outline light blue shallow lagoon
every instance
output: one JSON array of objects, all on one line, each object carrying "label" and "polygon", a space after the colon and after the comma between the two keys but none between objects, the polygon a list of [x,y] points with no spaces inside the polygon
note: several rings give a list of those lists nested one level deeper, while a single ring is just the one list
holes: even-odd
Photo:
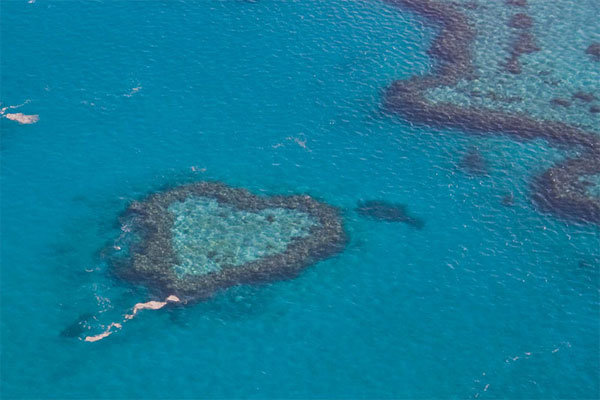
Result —
[{"label": "light blue shallow lagoon", "polygon": [[[416,126],[384,111],[381,96],[392,81],[429,72],[433,62],[425,52],[437,31],[419,16],[377,0],[281,1],[25,1],[1,2],[1,107],[28,103],[12,112],[39,114],[39,123],[25,126],[1,117],[1,309],[0,398],[598,398],[600,394],[600,233],[597,225],[573,223],[539,211],[531,200],[531,180],[567,154],[543,141],[516,142],[503,136],[488,137]],[[141,313],[114,335],[93,344],[60,334],[83,314],[95,315],[93,334],[150,297],[146,290],[115,278],[101,252],[121,234],[118,218],[131,202],[165,187],[202,180],[219,181],[263,195],[306,194],[340,208],[349,240],[343,252],[307,268],[298,278],[261,285],[234,287],[193,305]],[[373,200],[404,204],[411,215],[424,221],[423,228],[366,218],[355,211],[358,202]],[[487,175],[467,173],[460,162],[475,147],[486,161]]]}]

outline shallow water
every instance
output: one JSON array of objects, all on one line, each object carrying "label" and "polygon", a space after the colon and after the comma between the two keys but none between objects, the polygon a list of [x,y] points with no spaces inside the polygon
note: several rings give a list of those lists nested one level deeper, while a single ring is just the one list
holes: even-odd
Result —
[{"label": "shallow water", "polygon": [[[41,116],[36,125],[23,125],[1,118],[2,140],[1,367],[2,397],[119,398],[443,397],[518,398],[599,397],[599,227],[573,224],[536,211],[529,197],[531,179],[566,154],[539,141],[520,143],[502,137],[486,138],[417,127],[381,112],[381,93],[393,80],[427,72],[431,66],[425,51],[435,32],[418,17],[375,1],[286,2],[264,1],[182,2],[53,3],[1,2],[2,106],[32,101],[18,111]],[[342,254],[312,266],[297,279],[254,287],[238,287],[191,307],[142,313],[121,331],[95,344],[59,336],[82,314],[93,313],[105,325],[148,297],[144,290],[113,279],[98,253],[120,234],[116,219],[130,202],[166,185],[206,179],[218,180],[264,194],[307,193],[341,208],[351,241]],[[411,214],[426,221],[422,229],[360,217],[354,210],[358,202],[376,199],[407,205]],[[475,147],[487,161],[487,175],[470,175],[460,168],[461,160]],[[511,207],[501,204],[507,194],[514,196]]]},{"label": "shallow water", "polygon": [[[507,5],[505,1],[479,2],[476,8],[469,7],[473,2],[469,0],[461,0],[459,9],[469,17],[478,33],[472,49],[474,54],[474,79],[462,79],[456,87],[438,88],[431,90],[428,97],[435,101],[448,101],[464,105],[478,106],[512,112],[523,112],[540,119],[566,122],[600,133],[600,113],[589,110],[600,105],[600,65],[596,59],[585,53],[586,48],[592,43],[600,41],[600,25],[596,20],[600,12],[600,3],[596,0],[583,0],[575,3],[563,0],[558,1],[528,0],[525,7]],[[530,32],[538,51],[520,55],[521,73],[515,74],[507,71],[506,65],[510,55],[512,43],[520,32]],[[531,17],[532,24],[529,29],[509,28],[510,19],[519,13]],[[593,96],[594,100],[584,101],[573,97],[579,91]],[[551,103],[556,99],[564,100],[563,105]]]},{"label": "shallow water", "polygon": [[173,268],[179,277],[183,277],[187,274],[205,274],[221,270],[227,266],[236,267],[262,258],[266,256],[283,252],[293,239],[308,236],[311,227],[318,222],[307,213],[279,208],[271,208],[257,212],[240,211],[232,207],[221,205],[214,199],[200,198],[193,198],[170,205],[169,210],[174,216],[173,235],[172,241],[179,263]]}]

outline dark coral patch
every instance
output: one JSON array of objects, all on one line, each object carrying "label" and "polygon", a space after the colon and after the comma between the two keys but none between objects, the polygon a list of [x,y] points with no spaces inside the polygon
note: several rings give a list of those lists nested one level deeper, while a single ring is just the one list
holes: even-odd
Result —
[{"label": "dark coral patch", "polygon": [[479,4],[475,1],[468,1],[459,5],[463,7],[464,8],[470,10],[475,10],[479,8]]},{"label": "dark coral patch", "polygon": [[532,27],[533,25],[533,20],[529,15],[522,13],[518,13],[514,15],[513,15],[509,21],[508,26],[513,28],[520,29],[528,29]]},{"label": "dark coral patch", "polygon": [[522,71],[522,67],[518,56],[513,54],[508,59],[505,64],[505,67],[506,71],[516,75],[516,74],[520,74]]},{"label": "dark coral patch", "polygon": [[507,193],[502,197],[501,204],[504,206],[509,207],[514,205],[514,197],[513,193]]},{"label": "dark coral patch", "polygon": [[568,100],[561,98],[555,98],[550,101],[550,104],[554,106],[569,107],[571,106],[571,102]]},{"label": "dark coral patch", "polygon": [[60,336],[68,338],[73,338],[81,336],[85,332],[89,329],[89,325],[90,321],[94,319],[93,314],[89,313],[84,313],[77,318],[77,320],[72,323],[65,328],[60,332]]},{"label": "dark coral patch", "polygon": [[583,222],[592,222],[600,224],[600,198],[590,196],[587,192],[588,183],[577,178],[587,175],[595,175],[600,173],[600,157],[596,154],[590,154],[576,158],[568,159],[554,166],[545,172],[534,181],[534,199],[537,205],[544,210],[553,212],[565,217]]},{"label": "dark coral patch", "polygon": [[578,91],[572,95],[573,99],[580,100],[584,102],[591,102],[597,99],[595,95],[592,93],[580,91]]},{"label": "dark coral patch", "polygon": [[539,51],[540,49],[536,42],[535,37],[531,33],[527,32],[521,32],[513,42],[511,49],[511,53],[517,55],[527,54]]},{"label": "dark coral patch", "polygon": [[585,52],[587,54],[593,57],[596,61],[600,61],[600,42],[594,42],[588,46]]},{"label": "dark coral patch", "polygon": [[520,74],[522,70],[520,59],[521,55],[536,52],[540,50],[536,43],[535,36],[526,31],[521,31],[514,39],[511,43],[511,46],[509,50],[510,55],[505,64],[505,70],[513,74]]},{"label": "dark coral patch", "polygon": [[425,222],[421,218],[409,215],[406,205],[376,200],[372,200],[370,201],[360,202],[357,206],[356,211],[361,215],[366,216],[381,221],[405,223],[418,229],[423,229]]},{"label": "dark coral patch", "polygon": [[[151,195],[142,201],[134,202],[120,218],[124,228],[134,240],[129,239],[126,256],[113,255],[113,269],[118,276],[129,281],[143,283],[162,297],[173,294],[186,301],[206,298],[218,291],[235,285],[258,283],[295,277],[307,266],[341,251],[346,241],[346,235],[337,209],[307,196],[256,196],[244,189],[232,188],[218,182],[202,182],[181,186]],[[273,251],[269,234],[259,229],[273,229],[281,216],[286,214],[303,215],[305,231],[301,234],[290,235],[289,240],[279,251]],[[253,253],[255,241],[266,242],[256,257],[234,258],[239,254]],[[195,265],[185,264],[186,272],[181,273],[183,263],[190,261],[204,260],[217,268],[207,269],[205,265]],[[251,236],[236,243],[240,236],[235,233],[244,230],[251,226]],[[189,241],[181,243],[175,240],[177,236],[188,235]],[[197,241],[210,238],[210,249]],[[205,213],[206,209],[210,211],[209,217],[198,219],[197,214]],[[228,233],[228,225],[234,230],[234,236],[225,237]],[[223,249],[231,248],[233,240],[233,253],[225,253]],[[296,228],[279,224],[281,229],[287,230]],[[182,260],[181,248],[186,251],[186,259]],[[252,218],[262,221],[260,225],[252,223]],[[192,271],[197,267],[202,271],[198,273]]]}]

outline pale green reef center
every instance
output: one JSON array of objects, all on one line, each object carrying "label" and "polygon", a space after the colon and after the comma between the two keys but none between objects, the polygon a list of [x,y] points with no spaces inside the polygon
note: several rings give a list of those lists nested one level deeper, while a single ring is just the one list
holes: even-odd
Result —
[{"label": "pale green reef center", "polygon": [[173,246],[178,262],[173,268],[178,276],[182,277],[188,274],[199,275],[220,271],[224,268],[236,267],[263,257],[282,252],[294,238],[304,237],[308,235],[311,227],[318,222],[305,212],[281,208],[270,208],[255,212],[240,210],[205,197],[191,197],[182,202],[173,203],[168,210],[174,215],[173,234]]}]

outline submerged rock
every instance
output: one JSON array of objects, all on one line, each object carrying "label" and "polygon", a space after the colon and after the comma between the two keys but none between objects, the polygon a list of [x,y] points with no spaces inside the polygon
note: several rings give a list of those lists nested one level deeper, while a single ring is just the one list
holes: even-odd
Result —
[{"label": "submerged rock", "polygon": [[175,295],[184,302],[209,297],[218,290],[240,284],[256,283],[294,277],[304,268],[341,250],[347,239],[337,209],[307,196],[256,196],[244,189],[231,188],[221,183],[201,182],[182,186],[151,195],[143,201],[133,203],[122,217],[123,231],[129,233],[113,246],[116,251],[113,258],[114,267],[118,276],[131,281],[143,283],[162,296]]},{"label": "submerged rock", "polygon": [[513,28],[520,29],[528,29],[532,27],[533,25],[533,20],[529,15],[522,13],[518,13],[514,15],[513,15],[509,21],[508,26]]},{"label": "submerged rock", "polygon": [[475,148],[471,148],[465,155],[461,160],[459,164],[460,168],[472,175],[482,176],[488,174],[488,164],[486,160],[479,151],[479,150]]},{"label": "submerged rock", "polygon": [[94,319],[94,315],[90,313],[84,313],[78,317],[76,321],[75,321],[60,332],[60,336],[68,338],[73,338],[81,336],[85,332],[90,328],[89,324],[90,320]]},{"label": "submerged rock", "polygon": [[536,39],[534,35],[530,33],[525,31],[518,34],[514,41],[512,43],[511,50],[511,54],[519,56],[523,54],[528,54],[542,50],[537,44]]},{"label": "submerged rock", "polygon": [[587,54],[592,56],[596,61],[600,61],[600,42],[594,42],[588,46],[585,52]]},{"label": "submerged rock", "polygon": [[418,229],[422,229],[425,223],[421,218],[415,217],[408,214],[406,205],[393,203],[377,200],[372,200],[370,201],[360,202],[355,210],[361,215],[373,218],[381,221],[396,222],[401,222],[412,226]]},{"label": "submerged rock", "polygon": [[572,95],[573,99],[581,100],[582,101],[587,103],[596,100],[596,96],[592,93],[581,91],[577,91],[579,92],[576,92]]},{"label": "submerged rock", "polygon": [[507,60],[505,64],[505,70],[513,74],[520,74],[522,71],[522,67],[520,62],[518,56],[517,56],[513,54]]},{"label": "submerged rock", "polygon": [[571,106],[571,102],[569,100],[561,98],[555,98],[550,101],[550,104],[554,106],[569,107]]},{"label": "submerged rock", "polygon": [[509,207],[514,205],[514,197],[513,193],[508,193],[504,195],[501,202],[503,206]]},{"label": "submerged rock", "polygon": [[[509,51],[510,55],[504,64],[505,70],[513,74],[520,74],[522,71],[522,67],[520,59],[521,55],[540,51],[540,49],[536,42],[535,36],[529,32],[522,29],[519,34],[511,42]],[[522,25],[526,22],[520,21]]]}]

